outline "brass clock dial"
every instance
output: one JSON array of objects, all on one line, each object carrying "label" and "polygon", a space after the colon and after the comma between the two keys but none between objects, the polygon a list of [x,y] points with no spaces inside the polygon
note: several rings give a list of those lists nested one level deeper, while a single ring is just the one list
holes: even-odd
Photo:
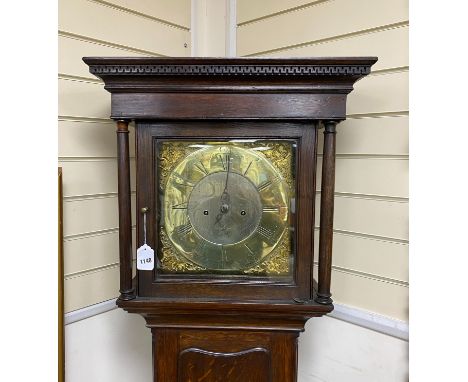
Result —
[{"label": "brass clock dial", "polygon": [[218,142],[207,144],[193,144],[194,151],[182,157],[168,174],[163,196],[163,231],[180,258],[202,269],[217,271],[240,271],[249,269],[265,261],[287,234],[289,224],[291,190],[283,176],[267,157],[261,153],[262,146],[247,147],[226,142]]}]

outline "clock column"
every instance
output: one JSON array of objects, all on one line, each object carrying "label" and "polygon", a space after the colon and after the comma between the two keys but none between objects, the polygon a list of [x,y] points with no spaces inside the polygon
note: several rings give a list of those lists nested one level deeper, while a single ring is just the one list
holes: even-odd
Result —
[{"label": "clock column", "polygon": [[334,208],[335,161],[336,143],[336,121],[324,121],[324,138],[322,168],[321,200],[320,219],[319,254],[318,287],[316,302],[322,304],[332,304],[330,289],[331,280],[332,258],[333,226]]},{"label": "clock column", "polygon": [[119,299],[124,300],[130,300],[135,298],[135,290],[132,284],[132,248],[131,215],[131,200],[130,177],[129,148],[129,139],[128,120],[117,120],[117,145],[118,167],[118,197],[119,219],[119,250],[120,272],[120,295]]}]

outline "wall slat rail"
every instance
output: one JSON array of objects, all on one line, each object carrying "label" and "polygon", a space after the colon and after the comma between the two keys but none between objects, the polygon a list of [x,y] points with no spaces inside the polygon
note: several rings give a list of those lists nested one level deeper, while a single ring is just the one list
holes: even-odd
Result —
[{"label": "wall slat rail", "polygon": [[[66,174],[65,178],[68,186],[64,188],[64,196],[69,200],[74,197],[80,197],[93,195],[100,196],[117,193],[117,163],[113,157],[108,159],[94,160],[87,161],[83,160],[77,161],[60,161],[61,166],[66,170]],[[135,176],[132,172],[131,181],[131,189],[135,192]],[[135,165],[134,160],[130,160],[133,168]]]},{"label": "wall slat rail", "polygon": [[356,96],[349,98],[347,106],[347,113],[354,115],[377,113],[387,113],[391,112],[396,113],[407,112],[409,107],[408,90],[409,71],[405,70],[395,72],[391,72],[383,74],[375,74],[358,82],[355,86]]},{"label": "wall slat rail", "polygon": [[[111,265],[119,263],[118,248],[118,228],[112,231],[104,233],[92,233],[84,237],[69,237],[64,240],[64,247],[67,253],[67,263],[64,272],[66,277],[90,271]],[[135,239],[135,229],[134,227],[132,239]],[[135,258],[135,253],[133,257]]]},{"label": "wall slat rail", "polygon": [[[404,302],[408,300],[409,291],[408,287],[389,281],[384,281],[364,275],[361,275],[334,267],[332,270],[332,294],[341,296],[339,304],[349,305],[357,308],[378,313],[402,321],[407,321],[408,309]],[[360,289],[368,291],[367,293],[354,294],[356,289]],[[315,277],[319,276],[315,272]]]},{"label": "wall slat rail", "polygon": [[[278,49],[321,40],[340,37],[354,33],[360,33],[382,27],[404,23],[408,21],[407,0],[328,0],[330,1],[314,2],[308,7],[293,11],[280,14],[251,23],[239,26],[237,35],[238,55],[244,56],[249,55],[256,55]],[[252,38],[252,36],[269,36],[269,39]]]},{"label": "wall slat rail", "polygon": [[[112,158],[116,159],[116,149],[114,139],[115,134],[113,121],[103,120],[86,120],[86,118],[68,119],[61,117],[58,124],[59,128],[58,135],[60,143],[59,150],[59,159],[65,161],[78,161],[81,159],[90,160],[98,160],[101,158]],[[135,157],[134,132],[133,128],[130,128],[130,157]]]},{"label": "wall slat rail", "polygon": [[[363,233],[376,236],[400,240],[408,240],[407,211],[409,205],[405,202],[395,202],[391,201],[342,196],[335,195],[335,210],[334,229],[350,232]],[[319,226],[319,220],[316,215],[316,226]]]},{"label": "wall slat rail", "polygon": [[[408,321],[408,307],[406,303],[408,300],[408,287],[363,276],[359,276],[353,273],[335,269],[332,269],[332,294],[339,297],[339,303],[378,313],[382,315],[391,317],[403,321]],[[367,293],[356,293],[356,290],[365,291]]]},{"label": "wall slat rail", "polygon": [[[338,156],[336,162],[336,178],[335,193],[349,193],[350,195],[374,197],[378,199],[393,198],[397,198],[401,199],[408,198],[408,160],[399,158],[384,158],[349,156],[342,157]],[[321,178],[321,171],[317,174],[318,183]],[[318,165],[321,165],[321,158],[318,158]]]},{"label": "wall slat rail", "polygon": [[62,73],[79,78],[96,81],[96,77],[93,78],[90,74],[88,69],[82,60],[83,55],[100,56],[162,56],[159,54],[146,52],[135,49],[117,47],[78,38],[67,35],[59,34],[58,45],[62,57],[59,61],[58,65],[59,75]]},{"label": "wall slat rail", "polygon": [[66,278],[65,283],[66,292],[65,307],[65,311],[68,312],[87,306],[116,297],[118,293],[119,283],[119,268],[117,264],[114,267],[101,271],[88,272],[86,275],[82,275],[70,278]]},{"label": "wall slat rail", "polygon": [[59,84],[58,88],[59,94],[59,116],[72,116],[76,118],[82,117],[87,118],[96,118],[105,119],[109,117],[110,113],[110,97],[104,89],[103,84],[79,80],[74,80],[59,78]]},{"label": "wall slat rail", "polygon": [[[191,9],[189,0],[143,0],[139,1],[123,0],[59,0],[59,29],[58,33],[59,53],[58,85],[59,89],[59,162],[64,170],[64,223],[65,311],[69,312],[113,298],[118,295],[118,238],[115,124],[110,119],[110,99],[101,82],[89,74],[88,68],[82,61],[82,56],[188,56],[190,52],[190,25]],[[133,126],[130,127],[130,156],[135,157]],[[132,178],[132,192],[136,189]],[[135,174],[134,164],[131,173]]]},{"label": "wall slat rail", "polygon": [[256,20],[267,17],[271,17],[273,15],[290,11],[299,7],[303,7],[323,0],[260,0],[253,1],[249,0],[237,0],[237,23],[241,25]]},{"label": "wall slat rail", "polygon": [[[337,157],[345,155],[367,157],[371,159],[379,157],[407,157],[409,152],[408,139],[408,115],[399,115],[394,117],[379,116],[360,118],[349,116],[347,120],[341,123],[339,133],[340,138],[337,142]],[[319,140],[319,153],[322,146],[322,140]]]},{"label": "wall slat rail", "polygon": [[139,15],[108,6],[104,3],[87,0],[60,0],[59,5],[59,31],[78,36],[86,36],[104,42],[108,41],[125,47],[136,48],[150,52],[171,56],[178,55],[187,56],[190,52],[190,34],[188,30],[176,27],[148,18],[144,18]]},{"label": "wall slat rail", "polygon": [[[408,268],[407,243],[399,242],[386,238],[376,238],[360,236],[354,233],[346,233],[335,230],[333,239],[334,251],[333,264],[342,269],[346,269],[351,272],[356,271],[372,275],[377,279],[376,277],[395,280],[395,282],[408,283]],[[315,250],[318,251],[318,232],[316,232]]]},{"label": "wall slat rail", "polygon": [[[74,235],[106,230],[106,229],[118,227],[117,195],[67,200],[64,203],[64,237],[67,238]],[[132,206],[135,206],[135,196],[133,193],[132,198]],[[134,225],[135,217],[135,212],[133,212],[132,220]]]},{"label": "wall slat rail", "polygon": [[191,17],[190,8],[190,0],[119,0],[103,1],[105,0],[94,0],[95,2],[118,8],[141,15],[143,17],[153,18],[163,23],[164,23],[188,30],[190,29],[190,21]]},{"label": "wall slat rail", "polygon": [[311,43],[304,46],[293,48],[285,48],[260,56],[271,57],[308,56],[332,56],[338,51],[344,56],[362,55],[363,56],[373,54],[379,57],[378,61],[373,67],[373,73],[377,72],[383,69],[403,67],[408,65],[408,26],[406,23],[395,27],[386,27],[369,32],[365,32],[350,36],[334,38],[316,43]]},{"label": "wall slat rail", "polygon": [[[237,55],[244,56],[282,57],[377,55],[379,59],[371,75],[358,82],[348,101],[347,120],[338,125],[336,171],[333,268],[332,275],[332,293],[336,302],[358,307],[403,320],[408,320],[408,89],[409,66],[408,53],[408,0],[326,0],[312,1],[290,0],[259,1],[237,0]],[[322,134],[319,134],[319,153],[323,144]]]}]

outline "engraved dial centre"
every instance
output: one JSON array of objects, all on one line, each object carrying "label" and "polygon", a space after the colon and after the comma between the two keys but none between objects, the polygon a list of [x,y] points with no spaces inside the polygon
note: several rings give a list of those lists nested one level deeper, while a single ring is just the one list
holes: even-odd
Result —
[{"label": "engraved dial centre", "polygon": [[242,175],[232,172],[228,175],[226,171],[220,171],[206,176],[197,183],[190,194],[188,202],[188,215],[193,227],[200,236],[211,243],[221,245],[228,245],[240,242],[247,238],[258,228],[262,215],[262,205],[261,198],[257,189],[252,182]]}]

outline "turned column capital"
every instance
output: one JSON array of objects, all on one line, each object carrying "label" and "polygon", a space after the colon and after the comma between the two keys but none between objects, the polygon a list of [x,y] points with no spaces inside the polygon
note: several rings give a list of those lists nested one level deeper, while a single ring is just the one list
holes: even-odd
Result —
[{"label": "turned column capital", "polygon": [[324,134],[336,134],[336,127],[340,121],[331,120],[327,120],[322,122],[324,126]]},{"label": "turned column capital", "polygon": [[116,123],[116,129],[117,133],[127,133],[129,132],[128,127],[130,120],[123,119],[119,119],[115,121]]}]

